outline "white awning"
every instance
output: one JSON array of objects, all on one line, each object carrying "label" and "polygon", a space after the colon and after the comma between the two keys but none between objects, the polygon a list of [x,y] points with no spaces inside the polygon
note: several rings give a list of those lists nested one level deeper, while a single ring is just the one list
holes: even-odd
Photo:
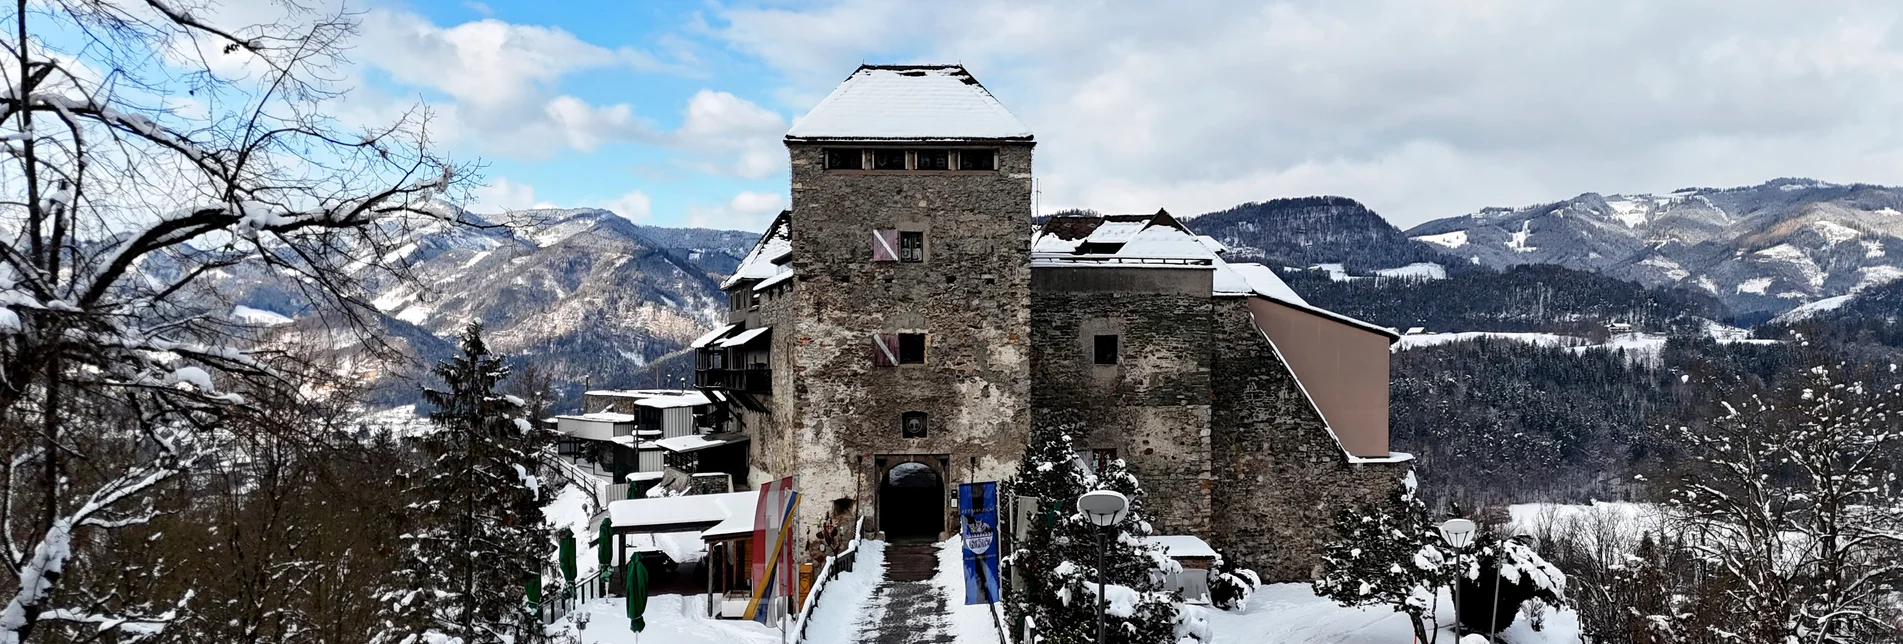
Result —
[{"label": "white awning", "polygon": [[704,347],[715,340],[725,335],[738,326],[735,324],[729,324],[718,328],[703,335],[694,340],[690,345],[691,348],[699,349]]},{"label": "white awning", "polygon": [[771,326],[763,326],[742,332],[719,342],[719,346],[724,347],[733,347],[742,346],[770,330]]}]

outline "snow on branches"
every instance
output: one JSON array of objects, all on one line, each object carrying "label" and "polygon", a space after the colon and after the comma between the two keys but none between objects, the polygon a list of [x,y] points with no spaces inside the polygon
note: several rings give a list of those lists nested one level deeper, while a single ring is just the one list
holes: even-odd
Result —
[{"label": "snow on branches", "polygon": [[1903,455],[1903,390],[1848,377],[1844,366],[1815,366],[1797,382],[1722,402],[1722,410],[1699,427],[1680,427],[1679,435],[1691,454],[1691,463],[1671,484],[1667,520],[1705,568],[1723,580],[1727,615],[1717,626],[1745,640],[1830,643],[1866,641],[1898,633],[1890,616],[1899,583],[1903,583],[1903,501],[1899,501],[1898,458]]}]

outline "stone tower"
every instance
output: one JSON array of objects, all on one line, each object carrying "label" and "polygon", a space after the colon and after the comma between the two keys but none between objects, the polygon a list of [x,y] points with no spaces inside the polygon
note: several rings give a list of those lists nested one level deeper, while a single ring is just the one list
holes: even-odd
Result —
[{"label": "stone tower", "polygon": [[775,413],[781,465],[802,476],[804,521],[813,524],[829,516],[843,527],[862,515],[869,531],[885,532],[888,538],[932,537],[957,531],[949,501],[958,482],[998,480],[1010,473],[1029,433],[1029,339],[1032,134],[961,66],[862,66],[792,127],[784,139],[791,159],[790,264],[798,283],[792,294],[790,414]]}]

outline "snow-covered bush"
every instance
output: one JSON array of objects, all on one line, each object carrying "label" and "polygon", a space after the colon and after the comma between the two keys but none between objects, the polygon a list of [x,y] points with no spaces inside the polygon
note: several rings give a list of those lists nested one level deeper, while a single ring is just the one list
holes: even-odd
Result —
[{"label": "snow-covered bush", "polygon": [[1459,596],[1458,608],[1461,625],[1469,630],[1495,632],[1503,631],[1514,622],[1522,604],[1534,599],[1555,607],[1564,605],[1567,576],[1519,539],[1501,538],[1495,533],[1482,531],[1473,547],[1460,555]]},{"label": "snow-covered bush", "polygon": [[[1068,434],[1057,427],[1034,427],[1032,437],[1015,477],[1007,482],[1007,494],[1041,499],[1027,537],[1006,560],[1022,579],[1022,588],[1011,592],[1006,608],[1013,624],[1035,623],[1034,642],[1053,644],[1083,644],[1096,641],[1099,578],[1107,582],[1103,593],[1107,641],[1123,644],[1168,644],[1208,640],[1208,626],[1200,608],[1184,605],[1178,593],[1163,589],[1166,576],[1181,570],[1159,547],[1141,540],[1152,531],[1144,516],[1142,487],[1118,459],[1091,473],[1081,465]],[[1097,488],[1122,492],[1130,501],[1130,512],[1120,524],[1104,530],[1091,525],[1074,507],[1076,497]],[[1107,538],[1109,546],[1099,571],[1099,537]]]},{"label": "snow-covered bush", "polygon": [[1245,607],[1254,591],[1261,585],[1260,577],[1253,571],[1233,564],[1230,559],[1219,554],[1208,578],[1208,586],[1212,605],[1223,610],[1235,610]]},{"label": "snow-covered bush", "polygon": [[1334,527],[1338,537],[1323,549],[1324,574],[1312,584],[1315,593],[1349,607],[1384,605],[1409,616],[1417,641],[1430,642],[1428,623],[1437,599],[1437,589],[1451,584],[1455,570],[1450,554],[1422,502],[1415,496],[1416,480],[1410,471],[1386,502],[1345,509],[1338,514]]}]

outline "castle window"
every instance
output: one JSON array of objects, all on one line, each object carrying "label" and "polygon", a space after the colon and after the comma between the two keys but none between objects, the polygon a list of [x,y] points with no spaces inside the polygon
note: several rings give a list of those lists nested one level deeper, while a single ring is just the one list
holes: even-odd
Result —
[{"label": "castle window", "polygon": [[874,149],[873,154],[873,170],[904,170],[906,166],[906,150]]},{"label": "castle window", "polygon": [[827,148],[825,152],[825,168],[829,170],[849,169],[854,170],[863,169],[863,150],[856,148]]},{"label": "castle window", "polygon": [[1100,365],[1114,365],[1119,363],[1120,335],[1094,335],[1094,363]]},{"label": "castle window", "polygon": [[995,150],[960,150],[958,157],[958,170],[995,170]]},{"label": "castle window", "polygon": [[924,256],[923,231],[900,231],[899,236],[899,261],[904,262],[923,262]]},{"label": "castle window", "polygon": [[921,333],[903,333],[898,335],[898,364],[923,364],[926,360],[926,335]]},{"label": "castle window", "polygon": [[1091,450],[1091,460],[1093,471],[1100,472],[1113,461],[1117,459],[1117,450],[1113,448],[1100,448]]},{"label": "castle window", "polygon": [[925,412],[915,411],[910,411],[902,413],[901,420],[901,437],[908,439],[921,439],[928,437],[928,416]]},{"label": "castle window", "polygon": [[749,299],[746,290],[736,290],[728,293],[730,310],[741,310],[747,307]]},{"label": "castle window", "polygon": [[949,170],[949,150],[916,150],[915,155],[915,170]]}]

